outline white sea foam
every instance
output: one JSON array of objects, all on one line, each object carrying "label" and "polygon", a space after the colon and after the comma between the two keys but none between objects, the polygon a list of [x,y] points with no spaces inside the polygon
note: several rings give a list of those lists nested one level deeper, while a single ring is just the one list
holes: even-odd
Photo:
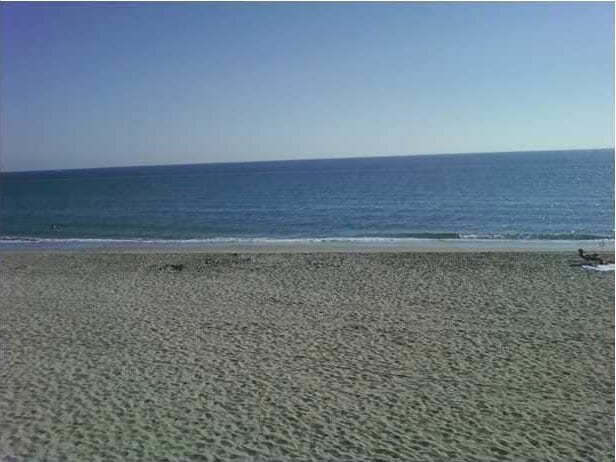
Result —
[{"label": "white sea foam", "polygon": [[[100,238],[65,238],[43,237],[11,236],[0,236],[0,243],[31,243],[35,242],[98,243],[198,243],[261,243],[265,242],[280,243],[352,242],[395,242],[418,241],[452,241],[465,240],[500,241],[532,241],[573,242],[574,239],[526,237],[518,237],[494,234],[486,235],[462,234],[457,237],[441,236],[437,234],[433,236],[428,235],[416,236],[360,236],[354,237],[348,236],[312,237],[222,237],[200,238]],[[576,242],[601,243],[605,245],[614,244],[614,239],[575,239]]]},{"label": "white sea foam", "polygon": [[586,270],[590,270],[604,272],[611,272],[615,271],[615,264],[603,264],[601,265],[583,265],[582,268]]}]

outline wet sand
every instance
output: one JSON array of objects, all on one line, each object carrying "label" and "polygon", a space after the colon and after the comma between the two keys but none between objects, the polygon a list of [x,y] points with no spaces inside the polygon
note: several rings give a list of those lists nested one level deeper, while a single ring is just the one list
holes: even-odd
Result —
[{"label": "wet sand", "polygon": [[0,256],[1,321],[0,454],[2,460],[132,461],[265,460],[610,461],[614,459],[614,274],[584,271],[573,253],[380,252],[364,253],[147,253],[8,253]]}]

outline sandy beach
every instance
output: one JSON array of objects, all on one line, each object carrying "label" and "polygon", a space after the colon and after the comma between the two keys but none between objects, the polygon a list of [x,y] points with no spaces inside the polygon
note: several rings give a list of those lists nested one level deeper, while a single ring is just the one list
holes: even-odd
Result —
[{"label": "sandy beach", "polygon": [[45,253],[7,253],[0,255],[1,323],[1,460],[134,461],[270,460],[377,461],[610,461],[614,459],[614,274],[584,271],[575,253],[430,252],[274,253],[49,252]]}]

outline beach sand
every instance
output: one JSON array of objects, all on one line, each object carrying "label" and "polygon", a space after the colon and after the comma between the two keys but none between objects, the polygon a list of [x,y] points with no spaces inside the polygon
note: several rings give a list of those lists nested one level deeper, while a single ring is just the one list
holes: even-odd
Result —
[{"label": "beach sand", "polygon": [[614,274],[581,270],[575,253],[411,253],[138,253],[3,253],[0,263],[1,299],[1,417],[0,456],[5,460],[134,461],[261,460],[610,461],[614,460]]}]

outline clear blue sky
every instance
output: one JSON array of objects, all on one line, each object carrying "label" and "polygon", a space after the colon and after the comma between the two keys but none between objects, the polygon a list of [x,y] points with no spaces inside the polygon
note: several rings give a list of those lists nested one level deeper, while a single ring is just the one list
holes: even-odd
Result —
[{"label": "clear blue sky", "polygon": [[154,164],[495,151],[613,147],[614,139],[614,4],[586,3],[225,3],[128,3],[2,4],[1,149],[0,165],[4,171]]}]

